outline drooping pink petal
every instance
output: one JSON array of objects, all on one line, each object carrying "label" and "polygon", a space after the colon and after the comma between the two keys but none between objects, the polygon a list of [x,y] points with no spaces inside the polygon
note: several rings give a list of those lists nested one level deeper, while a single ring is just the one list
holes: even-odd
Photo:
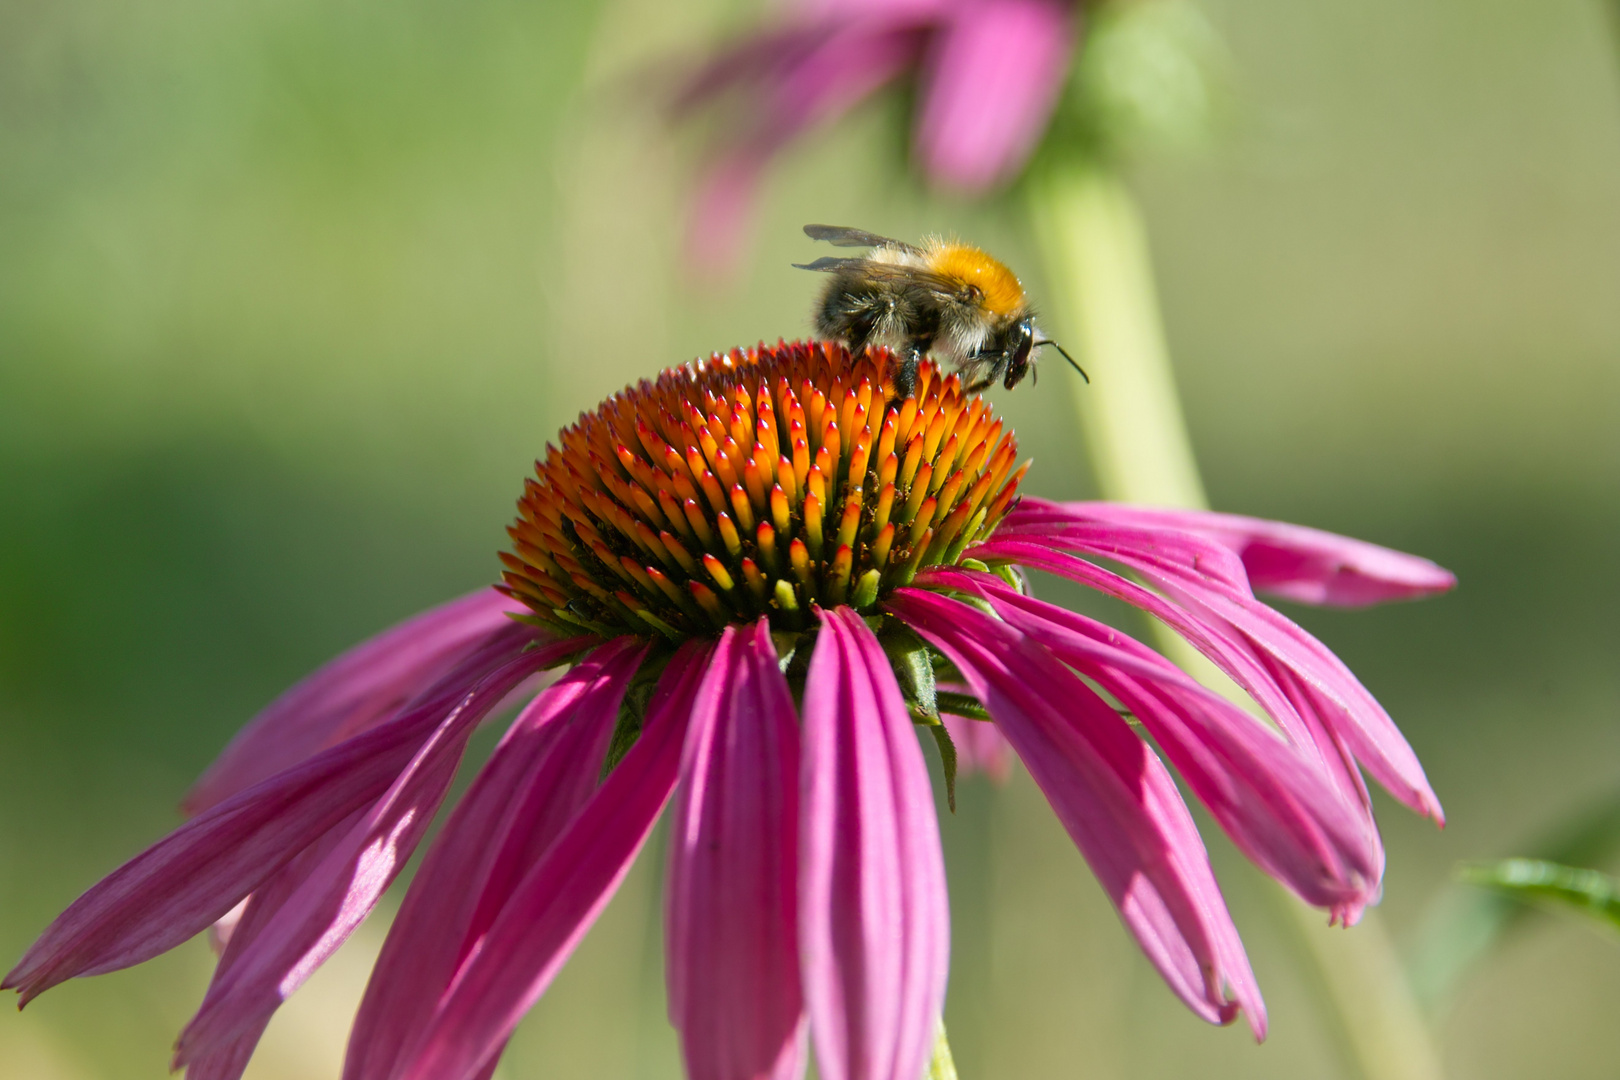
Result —
[{"label": "drooping pink petal", "polygon": [[[313,870],[225,974],[216,980],[176,1044],[177,1065],[222,1048],[248,1032],[261,1029],[275,1010],[341,945],[368,914],[406,862],[431,823],[458,767],[467,742],[479,721],[517,685],[547,663],[542,649],[524,652],[486,677],[448,714],[385,793]],[[597,650],[610,661],[625,650],[625,644],[615,640]]]},{"label": "drooping pink petal", "polygon": [[690,642],[677,652],[662,676],[639,739],[538,862],[526,874],[463,965],[456,980],[393,1073],[400,1080],[473,1080],[487,1069],[524,1013],[538,1000],[611,897],[639,851],[676,782],[685,734],[713,648],[708,642]]},{"label": "drooping pink petal", "polygon": [[1427,559],[1355,539],[1299,525],[1222,513],[1165,509],[1104,502],[1061,503],[1063,509],[1086,518],[1150,528],[1182,530],[1205,536],[1233,550],[1242,560],[1253,589],[1305,604],[1352,607],[1432,596],[1456,587],[1455,575]]},{"label": "drooping pink petal", "polygon": [[484,637],[510,622],[505,613],[522,607],[493,589],[484,589],[421,614],[357,646],[323,666],[276,699],[238,733],[192,787],[182,806],[191,816],[388,717],[437,680]]},{"label": "drooping pink petal", "polygon": [[938,569],[919,576],[918,584],[959,589],[980,595],[1009,624],[1047,647],[1052,653],[1106,690],[1133,712],[1237,845],[1254,861],[1309,902],[1333,911],[1335,919],[1352,923],[1378,895],[1384,857],[1375,826],[1360,800],[1349,796],[1308,756],[1237,706],[1198,684],[1168,660],[1117,630],[1080,615],[1020,594],[990,574]]},{"label": "drooping pink petal", "polygon": [[[220,956],[211,984],[216,985],[229,975],[251,944],[258,939],[273,918],[366,812],[362,809],[355,812],[297,855],[241,905],[241,913]],[[194,1057],[185,1067],[187,1080],[239,1080],[271,1017],[267,1015],[235,1038]]]},{"label": "drooping pink petal", "polygon": [[[1443,824],[1443,812],[1415,754],[1380,704],[1332,652],[1296,624],[1253,597],[1246,584],[1233,584],[1227,563],[1235,560],[1229,549],[1189,533],[1100,524],[1075,517],[1055,504],[1037,502],[1025,516],[1022,508],[1003,541],[1000,531],[977,557],[1003,543],[1103,557],[1132,568],[1207,631],[1290,673],[1304,704],[1397,800]],[[1097,580],[1101,568],[1084,569],[1076,559],[1059,572]],[[1332,745],[1320,747],[1325,759],[1338,749]]]},{"label": "drooping pink petal", "polygon": [[1011,774],[1014,757],[1011,746],[993,723],[954,715],[942,712],[942,719],[956,749],[958,777],[967,777],[982,772],[998,783],[1005,782]]},{"label": "drooping pink petal", "polygon": [[[514,624],[498,630],[408,710],[211,808],[119,868],[75,901],[39,938],[5,980],[4,987],[19,989],[24,1003],[65,979],[117,970],[150,959],[207,928],[344,817],[382,795],[448,713],[485,677],[520,655],[536,640],[527,628]],[[581,650],[582,640],[544,645],[531,653],[542,666]]]},{"label": "drooping pink petal", "polygon": [[1300,748],[1312,748],[1324,773],[1333,779],[1342,796],[1359,802],[1371,828],[1371,802],[1352,753],[1315,708],[1287,667],[1268,657],[1224,624],[1198,618],[1176,603],[1095,564],[1025,535],[993,540],[974,549],[975,556],[988,559],[1011,558],[1030,568],[1039,569],[1083,583],[1138,607],[1170,626],[1253,697]]},{"label": "drooping pink petal", "polygon": [[955,663],[1016,750],[1143,948],[1173,990],[1197,1014],[1212,1022],[1229,1023],[1241,1008],[1257,1038],[1265,1036],[1265,1012],[1244,951],[1217,886],[1200,837],[1172,779],[1152,751],[1100,697],[1041,646],[1007,624],[963,603],[906,587],[892,594],[886,606]]},{"label": "drooping pink petal", "polygon": [[949,917],[944,866],[930,781],[915,730],[883,648],[861,617],[846,607],[820,613],[821,629],[807,674],[803,713],[804,772],[800,861],[800,936],[806,998],[820,1076],[827,1080],[915,1080],[924,1074],[943,1005],[949,957]]},{"label": "drooping pink petal", "polygon": [[439,834],[415,878],[374,967],[351,1034],[343,1080],[387,1080],[507,900],[596,789],[604,755],[625,691],[646,650],[628,640],[602,647],[541,695],[519,715]]},{"label": "drooping pink petal", "polygon": [[797,921],[799,734],[790,688],[780,670],[766,619],[751,626],[724,630],[698,698],[682,761],[682,783],[672,823],[666,909],[666,973],[671,1021],[679,1032],[690,1080],[792,1080],[804,1072],[804,1022]]},{"label": "drooping pink petal", "polygon": [[1075,42],[1075,5],[1059,0],[987,0],[956,5],[953,15],[932,41],[925,64],[920,115],[916,124],[915,147],[924,169],[942,184],[968,192],[981,192],[1011,178],[1027,160],[1047,126],[1064,81]]}]

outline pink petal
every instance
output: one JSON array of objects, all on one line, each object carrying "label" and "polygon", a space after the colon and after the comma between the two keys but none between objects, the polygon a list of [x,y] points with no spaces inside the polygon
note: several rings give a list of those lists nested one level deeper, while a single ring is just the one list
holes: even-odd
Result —
[{"label": "pink petal", "polygon": [[548,849],[596,789],[604,755],[625,691],[646,650],[630,638],[600,648],[539,697],[518,717],[439,834],[412,883],[372,973],[351,1036],[343,1075],[346,1080],[387,1080],[444,995],[467,956],[474,951],[520,881]]},{"label": "pink petal", "polygon": [[982,596],[1008,624],[1039,642],[1060,659],[1103,688],[1131,710],[1240,849],[1309,902],[1332,910],[1336,919],[1351,923],[1378,895],[1384,855],[1375,829],[1359,800],[1348,799],[1316,763],[1243,710],[1198,684],[1168,660],[1113,628],[1018,593],[992,575],[939,570],[918,578],[918,584],[959,589]]},{"label": "pink petal", "polygon": [[188,815],[195,814],[388,717],[433,683],[491,632],[510,622],[505,613],[521,606],[492,589],[485,589],[422,613],[339,656],[281,695],[239,732],[193,786],[182,805]]},{"label": "pink petal", "polygon": [[538,863],[529,870],[464,963],[454,983],[393,1074],[401,1080],[471,1080],[489,1066],[522,1016],[540,997],[613,894],[643,844],[676,782],[683,741],[713,646],[692,641],[678,651],[663,674],[640,737]]},{"label": "pink petal", "polygon": [[[236,966],[249,945],[258,939],[272,919],[363,816],[364,811],[356,811],[292,859],[241,906],[241,912],[222,953],[210,986],[218,985]],[[235,1038],[194,1057],[186,1067],[186,1080],[239,1080],[271,1017],[267,1016]]]},{"label": "pink petal", "polygon": [[821,628],[807,675],[803,712],[804,768],[800,889],[800,936],[807,1001],[822,1080],[916,1080],[925,1072],[943,1005],[949,962],[949,917],[944,865],[930,779],[906,705],[881,645],[861,617],[847,608],[820,612]]},{"label": "pink petal", "polygon": [[760,178],[771,158],[814,126],[832,122],[898,76],[914,62],[931,12],[907,9],[881,10],[866,18],[832,17],[754,39],[720,55],[697,74],[674,105],[683,113],[728,92],[740,97],[744,117],[736,123],[699,183],[688,230],[687,250],[697,265],[713,273],[733,264],[745,241]]},{"label": "pink petal", "polygon": [[1063,85],[1076,39],[1074,5],[1056,0],[988,0],[957,5],[955,14],[932,44],[925,66],[921,113],[916,126],[915,149],[926,171],[945,185],[976,194],[1012,178],[1027,160],[1045,130]]},{"label": "pink petal", "polygon": [[779,668],[766,619],[751,627],[724,630],[697,700],[682,762],[683,781],[671,830],[666,922],[666,971],[671,1021],[680,1033],[690,1080],[756,1080],[800,1077],[804,1068],[804,1023],[796,921],[799,760],[799,733],[789,687]]},{"label": "pink petal", "polygon": [[[543,649],[524,652],[485,678],[448,713],[392,785],[320,863],[222,977],[217,979],[176,1044],[176,1064],[221,1048],[246,1033],[257,1029],[348,937],[370,911],[409,858],[431,822],[453,778],[468,740],[479,721],[522,681],[547,663]],[[623,649],[616,641],[597,651],[614,656]]]},{"label": "pink petal", "polygon": [[958,776],[963,777],[982,772],[998,783],[1004,783],[1010,776],[1013,763],[1013,749],[993,723],[944,713],[942,719],[956,749]]},{"label": "pink petal", "polygon": [[[67,978],[112,971],[148,960],[207,928],[268,879],[291,858],[349,814],[380,796],[410,761],[427,737],[480,679],[519,656],[536,640],[528,629],[512,623],[500,629],[409,710],[243,792],[201,814],[109,875],[72,904],[44,933],[5,980],[5,986],[20,989],[24,1003]],[[532,653],[541,663],[555,662],[580,649],[580,640],[544,646]]]},{"label": "pink petal", "polygon": [[1395,600],[1415,599],[1443,593],[1456,586],[1456,576],[1427,559],[1320,530],[1280,522],[1212,512],[1174,510],[1100,502],[1062,504],[1063,509],[1083,517],[1148,528],[1165,528],[1197,533],[1229,548],[1240,556],[1254,589],[1306,604],[1358,607]]},{"label": "pink petal", "polygon": [[1000,726],[1119,909],[1122,917],[1173,991],[1197,1014],[1213,1022],[1230,1022],[1241,1007],[1258,1039],[1265,1035],[1264,1009],[1240,940],[1228,914],[1192,819],[1164,765],[1111,707],[1039,645],[1010,626],[967,605],[919,589],[897,589],[886,606],[954,662]]},{"label": "pink petal", "polygon": [[[1006,543],[1063,549],[1114,560],[1138,572],[1205,629],[1270,667],[1286,669],[1291,683],[1297,687],[1296,708],[1313,714],[1394,797],[1443,824],[1443,812],[1414,752],[1378,702],[1331,651],[1297,625],[1253,598],[1246,585],[1233,582],[1228,564],[1235,559],[1227,548],[1189,533],[1098,524],[1081,519],[1055,504],[1035,502],[1028,514],[1009,515]],[[1102,571],[1065,562],[1064,574],[1092,579]],[[1322,745],[1317,731],[1311,731],[1325,759],[1338,752],[1335,745]],[[1002,530],[978,552],[977,557],[1003,543]],[[1297,737],[1283,716],[1278,720]]]}]

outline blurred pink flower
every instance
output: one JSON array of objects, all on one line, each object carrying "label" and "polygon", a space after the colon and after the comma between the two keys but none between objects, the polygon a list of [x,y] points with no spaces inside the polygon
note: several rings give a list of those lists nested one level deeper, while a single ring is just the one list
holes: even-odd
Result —
[{"label": "blurred pink flower", "polygon": [[[1455,581],[1434,563],[1323,532],[1223,515],[1017,500],[1016,440],[983,404],[925,363],[916,400],[883,397],[889,355],[801,343],[736,353],[629,388],[565,432],[524,489],[503,594],[489,589],[425,613],[342,656],[273,703],[230,744],[186,800],[195,817],[92,887],[46,930],[4,981],[27,1001],[67,979],[133,966],[215,926],[222,952],[210,987],[175,1049],[191,1080],[236,1080],[275,1010],[365,919],[427,833],[477,724],[550,668],[568,668],[523,707],[427,851],[382,949],[352,1029],[344,1080],[487,1080],[521,1016],[541,997],[624,877],[667,802],[674,801],[666,895],[668,1005],[693,1080],[803,1076],[809,1040],[826,1080],[916,1080],[926,1065],[944,1001],[949,943],[947,896],[933,786],[887,643],[921,640],[994,720],[950,722],[968,753],[988,762],[969,728],[1004,735],[1086,858],[1151,962],[1197,1016],[1265,1031],[1264,1005],[1191,815],[1163,761],[1117,711],[1127,708],[1238,848],[1303,898],[1348,923],[1379,893],[1384,857],[1358,764],[1408,806],[1440,820],[1440,807],[1413,752],[1378,703],[1321,643],[1253,596],[1252,586],[1319,603],[1356,603],[1435,594]],[[1271,728],[1120,631],[1034,597],[984,566],[1049,570],[1129,602],[1169,624],[1250,692],[1277,725]],[[837,461],[868,484],[826,488]],[[881,521],[910,506],[904,534]],[[740,476],[726,496],[714,472]],[[1126,567],[1144,586],[1094,561]]]},{"label": "blurred pink flower", "polygon": [[914,130],[914,152],[919,165],[934,183],[963,193],[980,193],[1013,179],[1033,151],[1057,102],[1077,38],[1078,4],[1066,0],[823,0],[801,3],[782,27],[765,30],[720,52],[695,75],[676,100],[677,116],[726,100],[741,114],[702,179],[695,203],[690,250],[701,263],[724,266],[740,244],[760,174],[771,158],[811,128],[835,120],[883,87],[909,76],[919,81],[919,103]]},{"label": "blurred pink flower", "polygon": [[965,777],[981,772],[1000,784],[1010,778],[1014,755],[1011,746],[994,724],[950,714],[944,712],[942,719],[957,752],[958,775]]}]

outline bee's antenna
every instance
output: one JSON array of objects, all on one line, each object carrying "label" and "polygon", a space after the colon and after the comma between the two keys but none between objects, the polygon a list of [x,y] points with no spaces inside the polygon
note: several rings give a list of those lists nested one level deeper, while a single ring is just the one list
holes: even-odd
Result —
[{"label": "bee's antenna", "polygon": [[1063,348],[1059,343],[1050,339],[1041,339],[1033,342],[1031,347],[1039,347],[1049,345],[1053,346],[1081,376],[1084,381],[1089,384],[1089,377],[1084,370]]}]

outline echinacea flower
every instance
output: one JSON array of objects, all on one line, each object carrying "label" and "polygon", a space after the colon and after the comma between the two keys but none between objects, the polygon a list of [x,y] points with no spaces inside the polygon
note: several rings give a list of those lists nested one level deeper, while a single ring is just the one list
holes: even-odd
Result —
[{"label": "echinacea flower", "polygon": [[[562,433],[524,489],[502,586],[431,610],[343,656],[268,707],[228,748],[188,797],[189,821],[92,888],[51,925],[4,981],[27,1001],[64,980],[138,964],[217,924],[223,948],[214,979],[176,1049],[192,1080],[239,1077],[272,1013],[373,909],[436,815],[473,728],[543,671],[565,668],[524,706],[425,854],[378,959],[350,1035],[345,1080],[463,1080],[488,1076],[519,1019],[544,992],[621,881],[667,803],[673,802],[666,895],[668,999],[690,1077],[800,1077],[812,1043],[822,1077],[917,1080],[929,1057],[947,988],[948,912],[938,818],[917,727],[939,730],[940,710],[989,718],[1017,753],[1168,985],[1202,1018],[1265,1030],[1263,1003],[1187,806],[1146,733],[1243,852],[1303,898],[1348,923],[1378,894],[1384,861],[1358,764],[1410,807],[1439,819],[1439,806],[1413,753],[1377,702],[1321,643],[1253,596],[1253,586],[1305,601],[1350,604],[1437,593],[1454,580],[1431,562],[1308,529],[1222,515],[1018,499],[1017,440],[985,403],[924,362],[915,398],[894,400],[887,353],[800,342],[718,355],[624,390]],[[1054,572],[1129,601],[1175,628],[1256,698],[1270,724],[1217,695],[1123,632],[1033,597],[1019,568]]]},{"label": "echinacea flower", "polygon": [[1076,42],[1079,5],[1071,0],[823,0],[805,3],[779,27],[748,37],[708,61],[676,98],[677,115],[724,100],[740,110],[700,184],[690,247],[703,260],[719,262],[735,245],[760,174],[773,157],[810,129],[832,122],[884,87],[912,75],[920,82],[913,151],[924,172],[938,184],[965,193],[980,193],[1012,179],[1032,154],[1056,107]]}]

